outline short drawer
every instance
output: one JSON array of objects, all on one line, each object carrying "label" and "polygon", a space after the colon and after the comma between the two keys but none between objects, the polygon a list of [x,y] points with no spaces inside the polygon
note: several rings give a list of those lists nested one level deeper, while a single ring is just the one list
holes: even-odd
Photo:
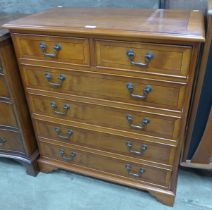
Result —
[{"label": "short drawer", "polygon": [[111,75],[92,73],[83,72],[71,70],[57,70],[48,68],[36,67],[31,67],[23,66],[22,72],[24,80],[26,87],[45,90],[53,91],[61,93],[65,93],[75,95],[88,97],[133,104],[149,106],[172,109],[173,110],[177,109],[181,110],[183,106],[185,92],[186,86],[181,84],[140,79]]},{"label": "short drawer", "polygon": [[121,42],[119,41],[104,41],[98,40],[95,42],[96,54],[96,65],[99,67],[113,68],[119,70],[123,69],[133,71],[143,71],[149,73],[157,73],[161,74],[185,76],[188,74],[189,67],[191,54],[191,47],[183,46],[176,46],[156,44],[146,43]]},{"label": "short drawer", "polygon": [[155,167],[150,166],[146,164],[139,164],[128,161],[120,160],[107,156],[92,153],[88,151],[83,151],[79,149],[71,148],[70,147],[66,148],[62,146],[50,144],[44,142],[40,142],[39,144],[41,157],[45,157],[61,161],[66,163],[71,166],[71,165],[75,165],[80,167],[93,169],[97,171],[104,172],[109,174],[113,174],[117,175],[121,177],[126,177],[137,182],[146,182],[164,186],[169,187],[170,180],[171,174],[171,170]]},{"label": "short drawer", "polygon": [[1,73],[1,70],[0,73],[0,99],[1,97],[4,98],[9,98],[10,96],[9,91],[7,87],[6,80],[5,82],[4,74]]},{"label": "short drawer", "polygon": [[176,140],[178,137],[180,126],[181,120],[177,118],[168,116],[163,116],[146,112],[132,111],[132,110],[116,108],[100,105],[67,100],[61,98],[49,97],[46,95],[43,96],[39,95],[34,95],[30,94],[29,97],[31,108],[32,113],[54,117],[67,120],[80,122],[109,128],[136,133],[162,137]]},{"label": "short drawer", "polygon": [[40,60],[60,62],[73,64],[78,65],[89,65],[90,60],[88,40],[83,38],[61,37],[55,36],[33,35],[20,35],[16,34],[18,35],[13,35],[14,42],[17,50],[17,54],[19,58],[37,59]]},{"label": "short drawer", "polygon": [[126,136],[113,135],[111,134],[93,130],[85,129],[83,127],[77,127],[70,124],[69,126],[56,123],[47,122],[38,120],[35,120],[34,122],[36,126],[36,132],[39,138],[48,138],[65,143],[72,145],[77,145],[94,149],[115,153],[149,161],[166,164],[168,165],[172,165],[174,160],[175,154],[175,148],[176,147],[164,144],[152,142],[148,141],[144,141],[142,138],[140,139],[127,138]]},{"label": "short drawer", "polygon": [[14,114],[13,105],[11,103],[3,101],[0,101],[0,125],[2,125],[16,127],[17,125],[16,119]]},{"label": "short drawer", "polygon": [[20,134],[17,131],[9,130],[4,129],[0,128],[0,150],[6,151],[17,152],[24,152],[23,144],[22,143]]}]

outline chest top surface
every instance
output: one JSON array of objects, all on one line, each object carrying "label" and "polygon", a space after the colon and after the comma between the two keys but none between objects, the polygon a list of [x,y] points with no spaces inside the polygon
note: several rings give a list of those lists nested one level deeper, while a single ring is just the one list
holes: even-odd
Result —
[{"label": "chest top surface", "polygon": [[172,40],[199,41],[204,41],[204,27],[203,16],[200,11],[186,10],[164,10],[158,9],[154,10],[144,9],[125,9],[121,8],[117,9],[113,8],[56,8],[22,18],[5,24],[4,27],[15,30],[50,32],[65,33],[93,34],[100,35],[125,36],[134,36],[144,38],[168,38]]}]

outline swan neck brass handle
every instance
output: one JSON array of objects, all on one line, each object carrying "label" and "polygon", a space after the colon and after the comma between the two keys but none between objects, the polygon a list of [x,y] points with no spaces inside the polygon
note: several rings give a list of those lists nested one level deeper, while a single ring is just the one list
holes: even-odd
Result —
[{"label": "swan neck brass handle", "polygon": [[154,54],[151,52],[147,52],[144,57],[144,61],[145,63],[140,62],[136,62],[134,61],[135,57],[135,52],[131,49],[127,51],[127,55],[131,64],[134,65],[141,67],[147,67],[151,61],[154,57]]},{"label": "swan neck brass handle", "polygon": [[150,122],[149,118],[146,118],[146,117],[142,120],[140,124],[138,125],[133,124],[133,116],[129,114],[127,114],[127,120],[131,128],[135,129],[144,130],[145,128]]},{"label": "swan neck brass handle", "polygon": [[144,168],[140,168],[137,173],[135,172],[133,172],[133,168],[130,164],[126,164],[125,167],[127,171],[129,176],[137,177],[141,177],[142,175],[145,171],[145,169]]},{"label": "swan neck brass handle", "polygon": [[60,138],[65,140],[69,140],[72,135],[73,135],[73,131],[71,129],[67,129],[67,131],[66,135],[63,135],[61,129],[62,128],[57,127],[56,126],[55,131],[58,137],[60,137]]},{"label": "swan neck brass handle", "polygon": [[72,151],[69,156],[66,156],[65,153],[64,149],[60,149],[59,151],[59,155],[63,160],[68,161],[72,161],[76,158],[77,154],[77,153]]},{"label": "swan neck brass handle", "polygon": [[129,152],[134,154],[137,155],[143,155],[144,153],[148,148],[149,147],[145,144],[142,144],[140,147],[139,151],[133,150],[133,143],[131,141],[127,141],[126,144]]},{"label": "swan neck brass handle", "polygon": [[0,146],[2,146],[6,143],[6,139],[2,137],[0,137]]},{"label": "swan neck brass handle", "polygon": [[49,85],[55,88],[57,88],[61,87],[63,83],[66,78],[67,77],[63,74],[58,74],[60,75],[56,78],[60,81],[58,83],[52,82],[52,77],[51,73],[47,72],[46,71],[44,75],[46,79],[47,80]]},{"label": "swan neck brass handle", "polygon": [[55,101],[52,101],[51,103],[51,107],[54,112],[55,113],[59,115],[66,115],[69,109],[70,109],[70,105],[68,104],[64,104],[63,106],[64,112],[58,111],[58,109],[57,105]]},{"label": "swan neck brass handle", "polygon": [[47,46],[45,42],[40,42],[40,45],[39,46],[44,56],[52,58],[58,57],[57,56],[59,52],[62,48],[60,44],[56,43],[58,44],[55,44],[54,48],[53,46],[53,51],[55,52],[51,53],[48,53],[47,50]]},{"label": "swan neck brass handle", "polygon": [[134,91],[134,84],[132,83],[127,83],[127,88],[129,92],[131,97],[138,99],[146,99],[148,95],[153,89],[151,85],[144,86],[146,87],[143,89],[143,95],[138,95],[133,93]]}]

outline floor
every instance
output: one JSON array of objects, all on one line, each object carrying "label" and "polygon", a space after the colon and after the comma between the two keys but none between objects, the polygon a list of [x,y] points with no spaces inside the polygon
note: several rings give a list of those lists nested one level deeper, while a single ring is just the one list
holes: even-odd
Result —
[{"label": "floor", "polygon": [[165,210],[169,209],[178,210],[212,210],[212,176],[203,174],[197,171],[189,170],[180,170],[175,206],[172,208],[161,204],[148,194],[148,193],[131,188],[126,187],[83,176],[61,170],[59,170],[49,174],[40,173],[36,178],[26,175],[23,167],[14,161],[0,158],[0,210],[120,210]]}]

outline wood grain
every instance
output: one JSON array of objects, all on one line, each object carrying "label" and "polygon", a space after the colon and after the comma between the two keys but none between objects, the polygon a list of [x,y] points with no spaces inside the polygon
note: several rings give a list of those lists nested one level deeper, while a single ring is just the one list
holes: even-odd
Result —
[{"label": "wood grain", "polygon": [[[121,160],[117,160],[112,158],[96,154],[91,153],[81,150],[74,148],[73,146],[64,148],[60,146],[55,144],[54,145],[44,142],[39,143],[40,152],[43,157],[47,157],[51,159],[55,159],[64,162],[68,163],[68,165],[81,165],[79,166],[90,168],[108,173],[115,174],[121,176],[127,177],[136,181],[137,182],[149,182],[154,184],[161,185],[168,187],[169,183],[169,179],[172,172],[164,169],[151,167],[147,165],[140,165],[133,163],[129,162],[125,162]],[[133,176],[128,174],[128,172],[126,168],[126,164],[130,164],[134,173],[136,173],[141,168],[145,169],[144,173],[138,177]],[[72,160],[67,160],[64,158],[69,158],[71,152],[75,152],[77,157]],[[60,149],[64,149],[64,156],[60,155]]]},{"label": "wood grain", "polygon": [[[39,164],[41,171],[48,172],[61,168],[119,183],[147,190],[160,201],[168,205],[173,205],[176,189],[177,174],[181,148],[184,139],[191,93],[200,43],[204,41],[204,30],[203,17],[201,12],[178,10],[104,9],[87,9],[60,9],[52,10],[31,16],[6,25],[10,29],[21,69],[20,70],[32,117],[41,154]],[[58,58],[51,59],[40,56],[41,52],[38,45],[43,38],[50,43],[51,48],[59,41],[69,40],[68,36],[72,40],[86,40],[86,47],[79,50],[78,54],[75,54],[75,45],[72,49],[67,47],[63,54],[58,53]],[[126,52],[129,48],[136,52],[135,62],[143,62],[143,58],[149,50],[154,51],[154,58],[145,69],[130,65]],[[133,114],[133,123],[137,124],[146,116],[152,120],[144,130],[140,131],[132,129],[126,119],[126,113]],[[126,148],[126,139],[132,140],[133,147],[137,152],[143,141],[150,146],[150,150],[141,157],[137,157]],[[138,99],[134,96],[144,94],[144,89],[147,85],[151,85],[153,89],[145,99]],[[71,106],[64,114],[57,117],[55,111],[64,112],[64,104]],[[84,60],[63,60],[66,56],[70,55],[77,59],[84,55]],[[62,137],[69,136],[68,129],[72,129],[73,135],[67,143]],[[78,155],[75,162],[70,159],[72,152],[76,152]],[[146,174],[140,174],[139,169],[144,166],[148,169]],[[132,171],[126,171],[125,164],[130,164]],[[133,86],[133,95],[128,88],[128,82]],[[59,127],[59,134],[55,132],[55,126]],[[54,109],[50,107],[51,102],[55,102]],[[64,149],[64,154],[58,153],[59,149]],[[31,46],[28,37],[35,44]]]},{"label": "wood grain", "polygon": [[98,35],[104,35],[106,34],[111,36],[138,37],[155,39],[156,38],[175,40],[198,41],[204,41],[204,28],[202,23],[203,19],[203,16],[201,12],[185,10],[163,10],[125,9],[101,8],[103,9],[89,8],[57,8],[37,14],[8,23],[4,27],[15,30],[24,30],[29,32],[36,28],[37,32],[43,31],[47,32],[70,33],[74,34],[74,33]]},{"label": "wood grain", "polygon": [[[147,141],[142,139],[134,139],[118,135],[114,135],[92,130],[86,129],[82,126],[80,127],[74,126],[69,123],[68,126],[63,124],[47,122],[48,121],[35,120],[35,126],[38,137],[46,139],[49,138],[56,141],[71,145],[77,145],[94,149],[98,150],[105,151],[112,153],[116,153],[124,155],[138,159],[143,159],[147,161],[151,161],[169,165],[172,165],[174,159],[175,151],[175,147],[167,144],[158,143],[153,141]],[[148,146],[146,150],[142,152],[141,147],[144,145]],[[55,129],[60,127],[61,131],[58,136],[58,134],[55,130]],[[130,151],[127,144],[132,142],[132,148]],[[70,130],[72,131],[72,136],[71,134],[70,138],[67,132]],[[140,154],[133,152],[135,151],[141,152]]]},{"label": "wood grain", "polygon": [[[76,71],[71,69],[67,70],[57,70],[49,68],[39,67],[22,67],[24,82],[27,88],[34,88],[44,90],[52,91],[60,93],[64,93],[81,96],[101,99],[111,101],[117,101],[126,103],[139,105],[156,107],[176,110],[176,109],[181,111],[184,102],[185,92],[185,85],[175,83],[155,81],[150,80],[145,80],[133,78],[114,75],[100,74],[87,72],[81,73],[81,71]],[[134,93],[139,95],[143,95],[143,91],[146,86],[151,85],[153,90],[148,94],[147,99],[143,100],[130,97],[130,93],[127,87],[128,82],[134,84]],[[61,82],[58,78],[60,74],[64,75],[65,79],[60,87],[56,88],[52,87],[49,83],[45,76],[45,72],[46,73],[50,74],[52,78],[50,82],[61,83]],[[160,94],[163,92],[165,94]]]},{"label": "wood grain", "polygon": [[[11,39],[7,30],[0,28],[0,79],[0,135],[1,142],[0,151],[0,157],[11,158],[20,162],[25,166],[28,174],[35,176],[38,172],[36,160],[38,156],[38,152],[31,121],[29,114],[28,108],[26,102],[24,91],[21,80],[16,59]],[[2,23],[14,17],[13,14],[12,16],[8,16],[0,20],[1,24]]]},{"label": "wood grain", "polygon": [[[70,63],[76,65],[89,65],[90,60],[89,62],[90,57],[89,52],[88,40],[86,39],[74,37],[66,37],[62,38],[57,36],[52,36],[32,35],[34,36],[26,35],[16,35],[14,38],[17,45],[18,53],[17,51],[18,57],[23,57],[23,58],[43,60],[61,62],[66,63]],[[60,44],[61,48],[55,57],[51,57],[45,56],[40,47],[41,42],[42,44],[43,42],[46,46],[46,53],[53,53],[54,55],[55,51],[54,48],[56,44]]]},{"label": "wood grain", "polygon": [[212,139],[212,129],[211,131],[212,123],[212,111],[211,111],[209,116],[205,130],[201,141],[195,153],[192,158],[191,163],[204,164],[208,163],[209,164],[211,163],[212,151],[211,143]]},{"label": "wood grain", "polygon": [[[181,46],[161,45],[154,45],[150,43],[144,43],[146,44],[131,42],[122,42],[107,40],[98,40],[95,42],[96,58],[96,62],[98,67],[112,68],[118,69],[116,70],[128,69],[132,71],[161,73],[164,74],[168,74],[186,76],[189,68],[191,49],[190,47]],[[135,61],[145,63],[145,55],[148,53],[152,53],[154,56],[147,67],[140,67],[131,64],[127,55],[127,50],[132,50],[135,54]]]},{"label": "wood grain", "polygon": [[[129,110],[118,109],[109,107],[86,103],[82,103],[74,101],[53,97],[48,97],[48,95],[30,95],[28,96],[31,108],[31,113],[36,114],[54,117],[56,118],[68,120],[70,121],[85,122],[89,124],[94,125],[116,129],[118,130],[130,132],[171,139],[178,140],[180,124],[181,120],[177,118],[166,116],[161,116],[156,114],[144,112],[137,112]],[[149,119],[149,123],[142,129],[135,129],[131,128],[130,124],[127,119],[128,114],[134,118],[132,124],[140,125],[145,118]],[[55,111],[51,106],[52,102],[56,104],[57,107]],[[68,105],[70,108],[66,111],[64,109],[64,105]],[[67,112],[61,115],[61,113],[58,114],[57,112]]]},{"label": "wood grain", "polygon": [[[22,142],[21,136],[19,132],[14,130],[11,130],[5,127],[6,128],[0,128],[0,150],[2,151],[9,152],[17,152],[21,154],[24,154],[24,148]],[[2,143],[3,142],[5,143]]]},{"label": "wood grain", "polygon": [[[205,42],[202,54],[198,77],[197,76],[195,87],[193,91],[192,106],[191,104],[190,113],[188,124],[188,132],[187,130],[185,145],[183,151],[183,156],[182,161],[181,161],[183,165],[186,164],[188,153],[192,140],[192,136],[195,123],[195,119],[197,115],[198,108],[200,99],[205,76],[207,68],[208,60],[210,59],[209,54],[211,49],[212,41],[212,14],[210,11],[212,7],[212,2],[208,0],[208,7],[207,26],[206,40]],[[206,165],[209,162],[205,162]],[[204,152],[202,154],[204,157]]]}]

